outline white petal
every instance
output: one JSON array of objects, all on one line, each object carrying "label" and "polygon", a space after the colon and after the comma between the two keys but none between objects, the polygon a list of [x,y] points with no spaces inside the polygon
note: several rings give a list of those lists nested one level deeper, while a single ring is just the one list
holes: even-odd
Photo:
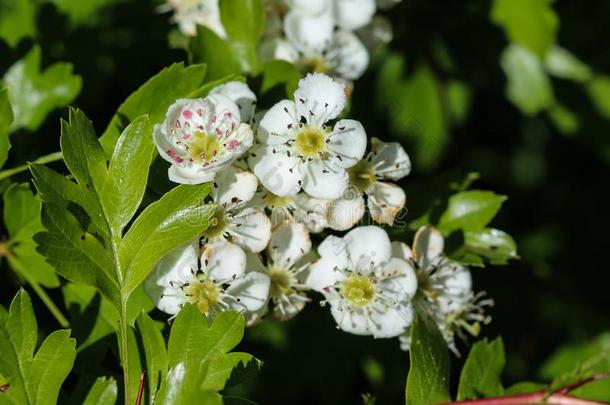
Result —
[{"label": "white petal", "polygon": [[221,94],[229,98],[236,103],[239,109],[242,122],[249,122],[254,114],[257,99],[255,95],[245,82],[231,81],[224,84],[217,86],[210,91],[210,94]]},{"label": "white petal", "polygon": [[268,110],[258,124],[257,139],[261,144],[276,145],[282,144],[294,137],[299,127],[295,104],[292,100],[282,100]]},{"label": "white petal", "polygon": [[228,217],[228,221],[227,232],[230,234],[232,242],[253,253],[257,253],[265,249],[269,241],[271,234],[271,223],[269,219],[262,210],[254,208],[246,208],[241,210],[233,217]]},{"label": "white petal", "polygon": [[410,262],[397,258],[392,258],[389,262],[382,267],[377,273],[381,280],[378,287],[394,297],[398,300],[410,300],[415,295],[418,285],[416,274]]},{"label": "white petal", "polygon": [[408,155],[400,144],[395,142],[385,143],[376,138],[371,138],[372,149],[374,156],[372,162],[375,169],[375,172],[378,176],[396,181],[404,177],[410,173],[411,169],[411,162]]},{"label": "white petal", "polygon": [[407,327],[404,333],[399,338],[400,346],[401,350],[405,351],[409,351],[411,346],[411,342],[410,335],[411,330],[410,327]]},{"label": "white petal", "polygon": [[210,122],[210,124],[215,124],[217,125],[221,123],[221,118],[226,116],[227,117],[231,117],[237,120],[237,121],[241,121],[241,118],[239,108],[235,101],[231,98],[224,94],[216,93],[210,93],[204,100],[210,103],[213,109],[213,114],[215,114],[218,120],[214,122]]},{"label": "white petal", "polygon": [[372,326],[371,321],[366,313],[361,309],[354,311],[348,311],[347,306],[342,304],[341,301],[329,301],[331,304],[331,313],[337,324],[343,331],[357,335],[371,335],[371,328]]},{"label": "white petal", "polygon": [[346,101],[345,88],[344,84],[326,75],[318,73],[313,73],[300,80],[298,87],[294,95],[296,106],[297,116],[299,120],[305,120],[309,123],[320,127],[328,121],[335,118],[343,111]]},{"label": "white petal", "polygon": [[335,0],[335,12],[337,23],[341,28],[348,30],[354,30],[362,27],[370,23],[376,10],[375,0]]},{"label": "white petal", "polygon": [[270,284],[270,280],[268,276],[262,273],[254,272],[250,272],[232,282],[231,283],[226,292],[239,300],[238,301],[230,304],[234,310],[257,311],[267,302]]},{"label": "white petal", "polygon": [[415,233],[413,244],[413,254],[416,260],[420,265],[420,267],[424,268],[441,256],[444,248],[444,239],[441,233],[432,227],[426,226],[427,227],[422,227]]},{"label": "white petal", "polygon": [[291,42],[283,38],[274,38],[273,40],[267,41],[262,44],[260,52],[262,56],[260,57],[265,60],[270,60],[274,59],[283,60],[288,62],[293,63],[297,62],[299,58],[298,50],[293,46]]},{"label": "white petal", "polygon": [[330,228],[337,231],[344,231],[350,229],[362,219],[365,210],[364,199],[360,193],[352,193],[346,192],[343,197],[332,201],[329,208],[327,221]]},{"label": "white petal", "polygon": [[396,216],[404,206],[406,202],[406,196],[404,190],[400,187],[394,184],[377,181],[372,184],[367,190],[368,198],[368,206],[371,216],[377,223],[393,225]]},{"label": "white petal", "polygon": [[331,40],[333,32],[333,21],[331,13],[323,13],[317,16],[313,16],[296,10],[291,10],[285,17],[283,26],[286,37],[297,49],[305,54],[320,54],[327,48]]},{"label": "white petal", "polygon": [[206,279],[214,281],[216,283],[223,283],[241,276],[245,273],[246,263],[246,254],[240,247],[234,244],[222,241],[209,243],[204,246],[201,258],[201,268],[205,275]]},{"label": "white petal", "polygon": [[412,259],[412,252],[409,246],[403,242],[394,241],[391,242],[392,250],[392,257],[402,259],[408,261]]},{"label": "white petal", "polygon": [[292,265],[304,255],[310,252],[311,248],[311,242],[308,231],[304,224],[298,223],[293,223],[280,226],[273,232],[268,249],[269,254],[275,265],[287,267]]},{"label": "white petal", "polygon": [[305,163],[301,167],[303,171],[303,188],[306,193],[314,197],[325,199],[336,199],[343,195],[349,184],[349,177],[346,171],[342,168],[332,166],[319,159],[314,159],[313,161]]},{"label": "white petal", "polygon": [[363,127],[359,121],[348,119],[341,119],[335,125],[333,131],[329,136],[327,146],[332,155],[341,157],[333,160],[334,164],[341,167],[348,168],[353,166],[363,158],[366,149],[367,141],[367,136]]},{"label": "white petal", "polygon": [[376,326],[372,329],[372,333],[375,338],[392,338],[403,334],[408,326],[410,326],[413,320],[413,308],[411,304],[406,305],[399,305],[389,308],[384,311],[371,315]]},{"label": "white petal", "polygon": [[225,206],[238,205],[244,204],[252,199],[258,186],[258,182],[255,176],[251,172],[243,171],[233,167],[229,167],[216,175],[212,192],[212,197],[215,203]]},{"label": "white petal", "polygon": [[323,12],[328,10],[330,3],[328,0],[286,0],[288,6],[292,8],[297,9],[302,12],[310,14],[319,14]]},{"label": "white petal", "polygon": [[172,282],[176,285],[181,285],[186,283],[193,279],[193,273],[196,273],[198,269],[198,250],[196,242],[191,242],[183,246],[173,250],[158,261],[147,279],[154,284],[163,287],[170,287]]},{"label": "white petal", "polygon": [[[181,310],[182,306],[186,303],[186,296],[181,288],[175,288],[170,287],[159,290],[159,294],[156,294],[156,298],[152,296],[151,297],[155,303],[157,308],[162,311],[168,314],[173,315],[177,314]],[[150,292],[148,291],[150,297]]]},{"label": "white petal", "polygon": [[216,171],[205,171],[199,166],[192,164],[188,164],[182,167],[180,166],[172,165],[168,170],[168,179],[176,183],[183,184],[192,184],[192,185],[205,183],[213,180],[216,174]]},{"label": "white petal", "polygon": [[358,268],[364,270],[368,268],[369,263],[373,262],[379,265],[387,262],[391,256],[391,244],[388,235],[382,228],[375,226],[362,226],[354,229],[346,234],[344,238],[349,256],[353,264],[358,264]]},{"label": "white petal", "polygon": [[329,208],[329,200],[315,198],[310,196],[305,193],[299,193],[293,197],[294,200],[295,210],[293,214],[295,220],[304,223],[312,233],[320,233],[327,225],[327,215]]},{"label": "white petal", "polygon": [[251,150],[248,162],[254,173],[264,187],[274,194],[281,197],[292,195],[296,194],[301,188],[302,176],[299,166],[299,161],[294,155],[290,157],[283,153],[273,153],[274,146],[267,146],[261,145]]},{"label": "white petal", "polygon": [[356,35],[349,31],[342,30],[335,33],[328,54],[334,54],[333,59],[338,64],[333,70],[341,77],[350,80],[356,80],[364,73],[369,63],[369,52]]},{"label": "white petal", "polygon": [[349,264],[347,253],[347,249],[345,241],[341,238],[331,235],[322,242],[318,248],[318,252],[321,257],[318,261],[314,262],[310,268],[306,283],[311,288],[318,291],[322,291],[326,288],[345,278],[343,273],[334,269],[346,269]]}]

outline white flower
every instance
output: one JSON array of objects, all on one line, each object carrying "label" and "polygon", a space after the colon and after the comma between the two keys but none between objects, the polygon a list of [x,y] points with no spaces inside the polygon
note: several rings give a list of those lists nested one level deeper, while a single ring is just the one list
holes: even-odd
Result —
[{"label": "white flower", "polygon": [[227,97],[220,94],[214,94],[202,99],[179,99],[169,107],[164,123],[155,125],[153,136],[156,145],[161,157],[172,164],[168,171],[169,179],[177,183],[198,184],[213,180],[216,174],[230,166],[232,162],[252,146],[253,136],[251,128],[246,124],[240,123],[240,114],[237,104]]},{"label": "white flower", "polygon": [[208,28],[221,38],[226,38],[226,33],[221,21],[218,0],[168,0],[167,5],[169,9],[173,9],[174,13],[173,20],[178,24],[180,31],[186,35],[191,36],[196,35],[198,25],[204,26]]},{"label": "white flower", "polygon": [[238,246],[224,242],[217,242],[204,245],[200,259],[198,246],[196,242],[172,251],[158,262],[145,283],[145,290],[160,310],[172,315],[177,314],[185,303],[194,304],[203,313],[212,317],[219,312],[229,310],[253,312],[259,310],[267,300],[270,282],[268,277],[261,273],[246,273],[246,255]]},{"label": "white flower", "polygon": [[361,193],[367,194],[367,205],[372,218],[378,223],[392,225],[397,214],[405,206],[406,196],[402,188],[385,180],[397,181],[410,173],[411,163],[409,157],[402,146],[397,142],[385,143],[376,138],[371,138],[372,150],[364,159],[348,170],[351,185],[358,193],[357,195],[346,193],[343,199],[352,200],[352,213],[363,212],[364,201],[361,197]]},{"label": "white flower", "polygon": [[241,122],[250,123],[254,115],[257,100],[256,96],[248,86],[246,83],[235,81],[231,81],[224,84],[214,87],[209,94],[220,94],[226,96],[236,103],[239,109],[240,113]]},{"label": "white flower", "polygon": [[[473,294],[472,289],[472,279],[470,271],[459,263],[451,260],[443,255],[444,239],[439,231],[431,227],[422,227],[416,233],[413,244],[413,251],[405,244],[401,242],[392,243],[393,256],[414,262],[420,286],[419,290],[423,301],[424,307],[435,320],[449,347],[456,353],[455,334],[464,338],[463,330],[475,336],[480,332],[480,325],[489,323],[490,317],[484,315],[484,309],[494,303],[490,300],[482,300],[483,294]],[[407,332],[401,339],[401,347],[407,351],[409,347],[410,340]]]},{"label": "white flower", "polygon": [[332,129],[324,124],[340,115],[345,105],[344,86],[327,76],[320,74],[310,74],[299,82],[299,86],[294,95],[295,101],[287,100],[280,101],[269,110],[260,121],[257,133],[258,145],[253,148],[248,159],[248,163],[264,187],[278,196],[295,195],[301,188],[308,194],[316,198],[332,199],[340,197],[348,186],[348,177],[346,169],[355,165],[363,157],[366,146],[366,134],[361,124],[357,121],[349,119],[338,120]]},{"label": "white flower", "polygon": [[371,22],[376,10],[376,4],[375,0],[334,0],[334,11],[336,24],[340,27],[347,30],[353,30],[361,28],[367,25]]},{"label": "white flower", "polygon": [[356,227],[342,238],[331,236],[327,237],[318,248],[321,258],[312,265],[306,283],[312,288],[323,293],[331,307],[331,312],[339,328],[351,333],[361,335],[372,335],[378,338],[386,338],[398,336],[411,324],[413,316],[411,301],[417,289],[417,278],[411,265],[408,261],[392,257],[390,240],[384,230],[375,226]]},{"label": "white flower", "polygon": [[269,241],[271,233],[271,222],[261,209],[246,206],[256,191],[258,184],[255,176],[251,173],[230,166],[216,176],[211,193],[211,198],[217,206],[214,216],[210,220],[210,225],[203,233],[204,241],[213,241],[224,240],[234,243],[251,252],[259,252],[265,249]]},{"label": "white flower", "polygon": [[302,281],[302,274],[309,264],[307,260],[303,260],[311,250],[311,243],[307,229],[303,224],[295,223],[280,226],[274,231],[266,254],[265,265],[257,255],[248,255],[247,268],[249,272],[260,272],[266,274],[271,281],[269,297],[273,306],[272,313],[275,318],[282,321],[290,319],[300,312],[309,300],[305,293],[309,289]]}]

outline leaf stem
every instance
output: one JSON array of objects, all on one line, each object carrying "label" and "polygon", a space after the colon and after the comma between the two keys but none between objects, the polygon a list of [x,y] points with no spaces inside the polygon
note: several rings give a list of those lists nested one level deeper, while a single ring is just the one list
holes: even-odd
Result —
[{"label": "leaf stem", "polygon": [[121,303],[120,336],[120,350],[123,369],[124,395],[125,405],[130,405],[129,398],[130,400],[130,379],[129,366],[128,343],[128,332],[129,326],[127,318],[127,300],[123,299]]},{"label": "leaf stem", "polygon": [[[42,156],[31,162],[32,163],[40,164],[44,164],[53,162],[61,160],[64,157],[61,151],[58,152],[55,152],[48,155]],[[28,170],[28,164],[24,165],[21,165],[14,168],[7,169],[0,171],[0,180],[10,177],[14,175]]]},{"label": "leaf stem", "polygon": [[12,269],[24,279],[32,288],[43,302],[54,317],[63,328],[69,328],[70,325],[68,320],[64,316],[59,308],[54,303],[37,281],[32,278],[25,270],[20,260],[12,253],[10,249],[6,249],[3,253],[7,258]]},{"label": "leaf stem", "polygon": [[438,405],[534,405],[538,404],[555,405],[609,405],[607,402],[600,402],[583,399],[570,396],[560,393],[554,393],[550,395],[545,390],[532,393],[482,399],[449,402]]}]

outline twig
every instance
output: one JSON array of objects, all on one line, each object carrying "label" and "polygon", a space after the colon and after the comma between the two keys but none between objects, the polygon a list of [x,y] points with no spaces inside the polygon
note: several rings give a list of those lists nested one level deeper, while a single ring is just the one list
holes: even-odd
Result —
[{"label": "twig", "polygon": [[141,403],[143,395],[143,390],[145,382],[145,378],[146,370],[142,370],[141,374],[140,379],[137,397],[136,401],[136,405],[141,405]]}]

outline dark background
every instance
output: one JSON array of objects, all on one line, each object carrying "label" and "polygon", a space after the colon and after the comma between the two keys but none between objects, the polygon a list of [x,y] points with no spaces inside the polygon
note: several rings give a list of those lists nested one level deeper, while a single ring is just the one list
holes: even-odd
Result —
[{"label": "dark background", "polygon": [[[507,41],[502,30],[489,21],[489,2],[480,1],[405,0],[388,14],[396,34],[389,48],[406,59],[405,78],[421,63],[429,65],[440,81],[457,78],[471,86],[472,99],[467,117],[461,125],[452,127],[442,151],[425,170],[418,170],[418,157],[414,157],[414,172],[401,182],[408,194],[407,220],[415,219],[420,209],[430,203],[430,197],[448,191],[434,180],[445,177],[458,178],[473,170],[482,175],[473,187],[492,190],[510,197],[492,225],[511,234],[518,243],[520,259],[506,266],[473,270],[475,289],[487,291],[495,300],[492,323],[483,329],[482,336],[503,336],[507,352],[506,385],[525,380],[541,380],[540,365],[562,344],[590,339],[609,327],[610,315],[608,240],[610,195],[607,190],[610,171],[610,121],[599,115],[580,87],[568,81],[553,80],[555,96],[577,113],[582,127],[568,136],[555,129],[545,114],[527,118],[505,98],[505,76],[498,62]],[[258,379],[233,390],[262,404],[361,404],[360,395],[368,391],[378,398],[378,404],[402,404],[409,355],[399,350],[398,340],[377,340],[349,335],[337,330],[327,309],[310,304],[297,318],[285,324],[266,323],[248,331],[241,348],[266,361]],[[100,134],[123,99],[164,66],[187,58],[184,52],[167,47],[168,15],[159,15],[149,1],[137,0],[106,7],[91,25],[72,28],[52,4],[45,4],[38,20],[44,67],[58,60],[73,62],[75,72],[83,77],[83,90],[74,104],[86,112]],[[558,42],[573,52],[596,72],[610,72],[610,2],[561,0],[553,5],[561,20]],[[351,116],[362,121],[369,135],[402,142],[410,153],[414,138],[393,132],[379,106],[378,72],[388,54],[388,49],[377,52],[369,71],[355,86]],[[40,130],[33,134],[23,131],[12,136],[13,148],[6,168],[58,149],[59,129],[58,118],[66,113],[58,110],[49,116]],[[14,50],[0,43],[0,73],[30,50],[31,41],[25,40]],[[451,73],[437,67],[430,51],[439,40],[446,45],[455,67]],[[6,270],[0,288],[0,302],[7,306],[20,283]],[[32,294],[41,330],[48,331],[58,327],[39,301]],[[452,364],[455,378],[463,360],[457,359]],[[49,292],[57,303],[63,302],[58,291]],[[462,354],[468,351],[467,345],[459,344]],[[106,359],[101,366],[117,363]],[[76,384],[72,376],[67,388]]]}]

